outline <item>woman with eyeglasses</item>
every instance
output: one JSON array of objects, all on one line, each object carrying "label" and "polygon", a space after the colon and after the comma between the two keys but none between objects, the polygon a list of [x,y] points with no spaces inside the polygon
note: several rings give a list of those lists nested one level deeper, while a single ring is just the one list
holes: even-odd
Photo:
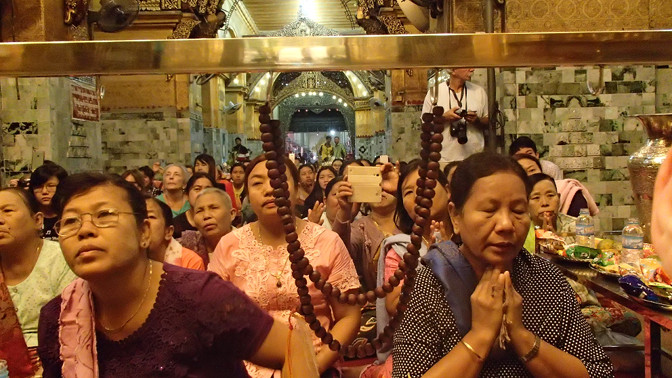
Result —
[{"label": "woman with eyeglasses", "polygon": [[9,362],[9,370],[12,377],[24,377],[31,376],[39,370],[36,348],[38,344],[38,320],[41,307],[60,293],[64,287],[74,280],[75,276],[66,263],[57,242],[40,238],[43,216],[39,210],[39,203],[27,192],[17,188],[0,189],[0,315],[0,356]]},{"label": "woman with eyeglasses", "polygon": [[41,237],[55,240],[57,238],[53,229],[54,225],[58,219],[52,205],[52,200],[56,192],[60,182],[67,177],[68,173],[63,167],[52,162],[47,162],[33,171],[30,178],[29,185],[29,189],[32,194],[39,204],[39,210],[43,215],[43,223],[41,233]]},{"label": "woman with eyeglasses", "polygon": [[150,228],[145,200],[139,191],[119,177],[93,173],[71,175],[63,182],[56,209],[61,217],[56,226],[65,259],[78,278],[42,309],[39,327],[39,355],[44,363],[44,377],[129,377],[172,376],[211,377],[225,375],[231,377],[247,377],[241,360],[250,360],[262,365],[277,368],[290,361],[296,376],[314,376],[299,357],[303,358],[300,333],[288,340],[288,328],[280,325],[231,284],[220,279],[217,275],[153,261],[148,258],[147,251],[150,241]]}]

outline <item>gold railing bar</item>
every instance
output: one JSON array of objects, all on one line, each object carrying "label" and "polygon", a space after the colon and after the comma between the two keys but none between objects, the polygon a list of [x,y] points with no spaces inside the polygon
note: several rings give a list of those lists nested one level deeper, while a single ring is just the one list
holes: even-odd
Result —
[{"label": "gold railing bar", "polygon": [[280,71],[398,69],[403,68],[469,67],[531,67],[603,64],[672,64],[672,31],[666,30],[645,31],[541,33],[522,33],[356,36],[322,37],[271,37],[226,39],[166,40],[0,43],[0,76],[10,77],[109,74],[153,74]]}]

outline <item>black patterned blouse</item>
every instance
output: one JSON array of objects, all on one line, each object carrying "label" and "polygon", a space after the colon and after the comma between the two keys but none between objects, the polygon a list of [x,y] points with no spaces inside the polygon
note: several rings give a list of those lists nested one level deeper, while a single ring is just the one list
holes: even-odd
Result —
[{"label": "black patterned blouse", "polygon": [[[608,358],[595,339],[580,311],[572,290],[559,270],[546,260],[523,251],[514,259],[512,277],[514,287],[523,298],[523,323],[526,328],[546,342],[580,359],[583,363],[591,377],[613,377],[612,366]],[[419,271],[408,309],[394,337],[394,357],[393,378],[420,377],[455,347],[461,340],[453,313],[445,297],[442,284],[427,267],[422,267]],[[511,377],[532,376],[509,347],[499,358],[488,356],[479,375],[485,377]]]}]

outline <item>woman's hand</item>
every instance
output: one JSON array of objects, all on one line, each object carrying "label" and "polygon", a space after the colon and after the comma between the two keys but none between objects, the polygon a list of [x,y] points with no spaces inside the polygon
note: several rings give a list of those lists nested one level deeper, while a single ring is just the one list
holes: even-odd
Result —
[{"label": "woman's hand", "polygon": [[322,215],[325,209],[325,205],[323,203],[319,202],[315,202],[313,209],[308,209],[308,221],[321,225],[323,224]]},{"label": "woman's hand", "polygon": [[353,204],[348,201],[348,197],[353,195],[351,183],[347,181],[347,176],[345,176],[344,181],[339,182],[338,191],[336,195],[338,202],[338,209],[335,216],[336,220],[342,223],[345,223],[350,221],[352,217],[352,210]]},{"label": "woman's hand", "polygon": [[522,321],[522,296],[515,290],[510,276],[510,272],[506,271],[503,275],[505,278],[505,297],[506,319],[507,320],[505,325],[511,338],[515,342],[515,337],[520,335],[526,330]]},{"label": "woman's hand", "polygon": [[651,236],[654,247],[662,261],[666,272],[672,273],[672,224],[670,220],[672,219],[672,151],[671,149],[659,170],[655,184],[653,198],[653,207],[651,223]]},{"label": "woman's hand", "polygon": [[[428,241],[430,245],[439,242],[449,240],[452,238],[446,233],[445,224],[443,221],[438,221],[432,220],[430,227],[430,233]],[[440,240],[436,240],[436,232],[439,232],[440,236]]]},{"label": "woman's hand", "polygon": [[499,334],[501,327],[503,317],[504,305],[505,275],[500,273],[500,269],[488,267],[485,271],[480,281],[471,296],[472,322],[472,330],[488,340],[491,344]]}]

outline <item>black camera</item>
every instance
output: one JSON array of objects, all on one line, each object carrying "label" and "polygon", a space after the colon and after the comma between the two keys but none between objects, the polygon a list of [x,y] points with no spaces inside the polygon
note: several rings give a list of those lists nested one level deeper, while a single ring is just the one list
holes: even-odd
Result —
[{"label": "black camera", "polygon": [[[450,124],[450,136],[458,139],[458,143],[462,144],[466,144],[468,140],[467,133],[467,123],[463,118]],[[466,114],[466,110],[461,111]]]},{"label": "black camera", "polygon": [[466,116],[468,113],[469,112],[465,109],[459,109],[455,111],[455,114],[462,118],[466,117]]}]

